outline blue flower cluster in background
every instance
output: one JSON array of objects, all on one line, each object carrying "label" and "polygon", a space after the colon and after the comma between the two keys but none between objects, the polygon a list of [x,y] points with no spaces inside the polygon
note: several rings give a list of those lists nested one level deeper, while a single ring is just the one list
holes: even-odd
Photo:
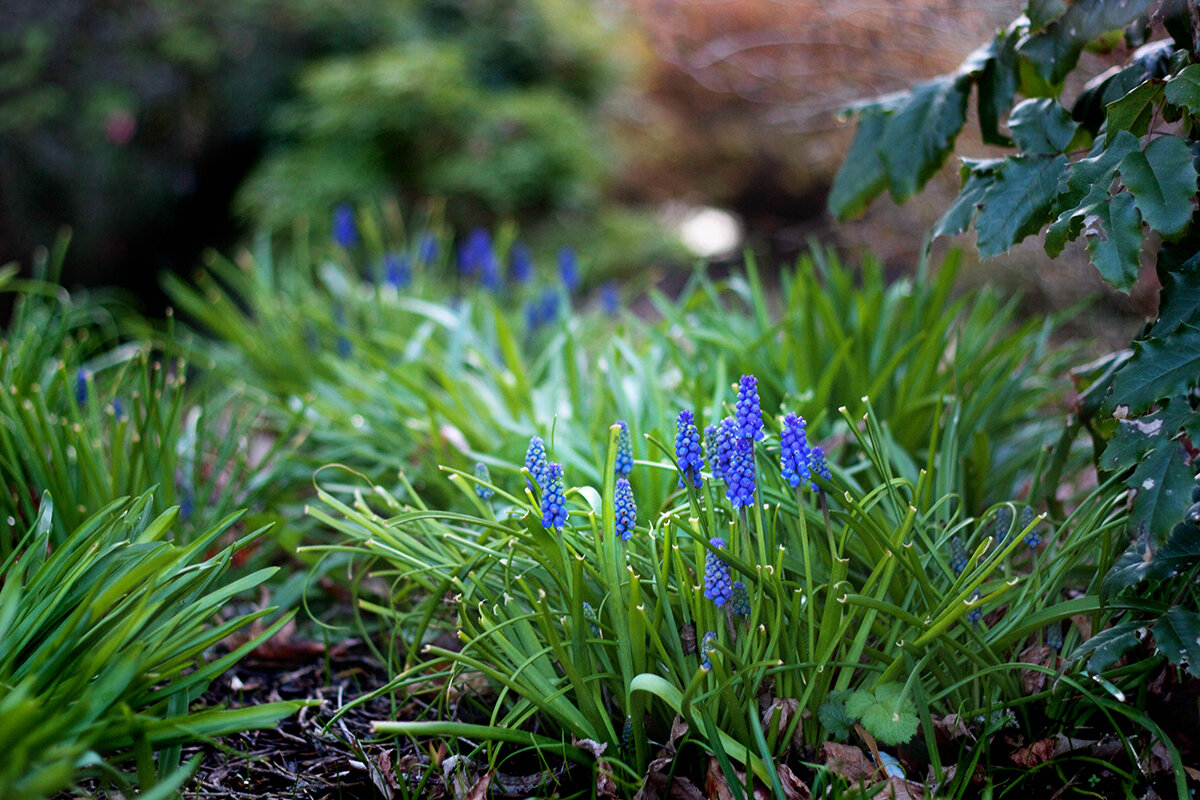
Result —
[{"label": "blue flower cluster in background", "polygon": [[354,248],[358,243],[359,239],[353,207],[348,204],[339,204],[334,211],[332,225],[332,237],[337,245],[347,250]]},{"label": "blue flower cluster in background", "polygon": [[[716,606],[720,607],[724,605],[731,599],[733,591],[730,566],[710,550],[706,555],[704,574],[704,596],[713,601]],[[725,541],[717,536],[709,540],[711,545],[718,549],[724,549]]]},{"label": "blue flower cluster in background", "polygon": [[539,436],[535,435],[531,437],[527,450],[524,465],[532,477],[532,482],[526,481],[530,489],[535,483],[539,488],[544,490],[546,482],[547,461],[544,440]]},{"label": "blue flower cluster in background", "polygon": [[[477,462],[474,467],[474,476],[480,480],[487,483],[491,482],[489,471],[487,466],[481,462]],[[487,486],[480,484],[475,484],[475,493],[483,500],[489,500],[494,494],[494,490]]]}]

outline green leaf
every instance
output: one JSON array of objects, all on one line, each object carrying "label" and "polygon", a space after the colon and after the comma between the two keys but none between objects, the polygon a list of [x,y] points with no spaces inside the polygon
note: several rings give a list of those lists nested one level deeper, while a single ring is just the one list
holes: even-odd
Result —
[{"label": "green leaf", "polygon": [[1194,566],[1200,558],[1200,528],[1185,521],[1175,525],[1163,546],[1154,554],[1146,572],[1146,577],[1157,580],[1165,580],[1185,572]]},{"label": "green leaf", "polygon": [[1029,0],[1026,6],[1025,14],[1029,20],[1032,33],[1042,30],[1050,23],[1062,16],[1066,11],[1068,7],[1065,0]]},{"label": "green leaf", "polygon": [[1118,406],[1127,406],[1131,414],[1139,414],[1161,399],[1187,393],[1200,380],[1200,328],[1185,323],[1167,337],[1135,341],[1133,355],[1115,375],[1112,395],[1105,401],[1104,408],[1110,413]]},{"label": "green leaf", "polygon": [[1154,326],[1148,334],[1152,337],[1168,336],[1184,323],[1195,325],[1200,321],[1200,253],[1193,256],[1176,269],[1164,269],[1164,253],[1160,251],[1158,262],[1160,283],[1159,316]]},{"label": "green leaf", "polygon": [[1190,494],[1195,475],[1187,462],[1187,452],[1181,445],[1174,442],[1168,442],[1148,452],[1125,484],[1137,492],[1130,514],[1129,523],[1135,530],[1142,530],[1143,525],[1153,541],[1162,541],[1172,529],[1183,517],[1190,503]]},{"label": "green leaf", "polygon": [[1174,136],[1164,136],[1151,142],[1143,152],[1133,152],[1125,156],[1118,169],[1124,183],[1134,196],[1137,207],[1146,223],[1164,236],[1171,237],[1183,233],[1192,217],[1192,202],[1197,192],[1197,175],[1190,150],[1183,140]]},{"label": "green leaf", "polygon": [[1101,673],[1117,662],[1125,654],[1139,643],[1138,629],[1143,626],[1139,620],[1129,620],[1118,624],[1097,634],[1080,646],[1083,655],[1087,656],[1086,669],[1092,673]]},{"label": "green leaf", "polygon": [[1200,613],[1190,611],[1178,606],[1173,606],[1151,626],[1157,649],[1173,665],[1184,667],[1194,677],[1200,677]]},{"label": "green leaf", "polygon": [[1120,192],[1108,202],[1096,205],[1092,214],[1084,217],[1083,224],[1091,261],[1104,279],[1120,291],[1128,291],[1137,280],[1142,239],[1141,218],[1135,206],[1133,196],[1126,192]]},{"label": "green leaf", "polygon": [[1109,441],[1099,461],[1100,468],[1107,471],[1117,471],[1133,467],[1152,449],[1162,446],[1177,436],[1186,421],[1200,415],[1191,409],[1186,398],[1181,396],[1172,399],[1166,407],[1144,416],[1120,420],[1116,432]]},{"label": "green leaf", "polygon": [[1164,90],[1166,100],[1173,105],[1185,108],[1190,114],[1200,114],[1200,64],[1191,64],[1167,81]]},{"label": "green leaf", "polygon": [[885,683],[877,686],[874,691],[860,690],[854,692],[846,703],[846,712],[852,717],[861,719],[864,728],[882,743],[889,745],[898,745],[908,741],[916,734],[918,722],[915,706],[905,694],[903,684]]},{"label": "green leaf", "polygon": [[886,122],[885,114],[877,109],[871,109],[863,112],[859,118],[852,144],[835,177],[827,201],[827,207],[830,213],[841,220],[849,219],[862,213],[871,201],[883,191],[887,184],[887,177],[878,148]]},{"label": "green leaf", "polygon": [[[1112,0],[1075,0],[1059,18],[1048,23],[1044,30],[1026,39],[1019,48],[1020,53],[1032,64],[1040,76],[1050,84],[1059,84],[1075,66],[1084,46],[1104,33],[1125,27],[1147,12],[1150,0],[1135,0],[1116,2]],[[1042,6],[1038,17],[1043,20],[1054,8]]]},{"label": "green leaf", "polygon": [[1065,109],[1052,98],[1026,99],[1013,108],[1008,123],[1014,140],[1021,153],[1029,155],[1045,155],[1065,152],[1079,126]]},{"label": "green leaf", "polygon": [[851,693],[847,690],[835,690],[827,695],[825,700],[818,709],[818,718],[821,724],[833,739],[843,740],[848,738],[856,718],[848,714],[846,708],[846,702]]},{"label": "green leaf", "polygon": [[1106,104],[1106,142],[1110,142],[1118,132],[1128,131],[1138,137],[1145,136],[1154,113],[1163,96],[1164,84],[1161,80],[1147,80],[1119,99]]},{"label": "green leaf", "polygon": [[987,161],[964,159],[961,173],[964,183],[959,195],[935,225],[931,234],[936,237],[957,235],[965,231],[979,210],[979,205],[994,181],[991,168],[1000,164],[1004,160],[998,159]]},{"label": "green leaf", "polygon": [[1101,600],[1107,601],[1122,591],[1139,583],[1147,578],[1155,552],[1147,537],[1139,535],[1122,554],[1103,579],[1101,586]]},{"label": "green leaf", "polygon": [[1141,147],[1139,140],[1127,131],[1122,131],[1110,142],[1096,141],[1088,156],[1072,164],[1061,178],[1059,187],[1060,195],[1055,206],[1058,210],[1063,211],[1079,206],[1100,201],[1108,197],[1113,179],[1121,162],[1128,154],[1139,151]]},{"label": "green leaf", "polygon": [[892,196],[900,203],[914,195],[945,162],[965,121],[971,80],[969,76],[948,75],[914,86],[906,100],[887,121],[882,138],[878,143]]},{"label": "green leaf", "polygon": [[999,123],[1002,116],[1011,106],[1017,87],[1017,69],[1018,59],[1016,47],[1027,27],[1019,20],[997,35],[986,51],[988,57],[976,79],[977,89],[977,106],[982,139],[985,144],[1001,146],[1012,146],[1011,140],[999,132]]},{"label": "green leaf", "polygon": [[1040,156],[1018,156],[1005,159],[993,172],[993,181],[980,202],[980,208],[975,224],[980,254],[985,258],[991,258],[1008,250],[1012,245],[1037,232],[1046,221],[1057,192],[1058,182],[1068,163],[1064,155],[1051,158]]}]

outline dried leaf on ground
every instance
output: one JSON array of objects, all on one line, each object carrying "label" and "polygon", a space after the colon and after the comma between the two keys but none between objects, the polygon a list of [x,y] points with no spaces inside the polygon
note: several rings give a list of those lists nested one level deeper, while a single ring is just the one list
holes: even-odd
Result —
[{"label": "dried leaf on ground", "polygon": [[779,763],[776,768],[779,779],[783,789],[785,800],[811,800],[811,788],[796,776],[786,764]]},{"label": "dried leaf on ground", "polygon": [[826,742],[820,746],[819,756],[823,764],[831,771],[840,777],[853,782],[869,779],[876,772],[876,767],[867,754],[858,747],[831,742]]},{"label": "dried leaf on ground", "polygon": [[486,798],[488,789],[492,779],[493,773],[490,771],[481,776],[463,800],[483,800]]},{"label": "dried leaf on ground", "polygon": [[607,748],[607,743],[601,743],[589,738],[580,740],[573,737],[572,743],[589,754],[596,759],[597,768],[596,779],[596,792],[598,797],[607,798],[616,798],[618,793],[610,762],[602,757]]},{"label": "dried leaf on ground", "polygon": [[872,800],[924,800],[924,786],[919,783],[892,776],[888,778],[883,787],[874,795]]},{"label": "dried leaf on ground", "polygon": [[648,766],[647,773],[633,800],[636,800],[705,800],[705,796],[691,781],[684,777],[671,775],[671,766],[674,758],[672,754],[654,759]]},{"label": "dried leaf on ground", "polygon": [[[1056,659],[1050,647],[1043,645],[1032,645],[1020,653],[1019,660],[1023,663],[1054,667]],[[1045,690],[1049,676],[1044,672],[1039,670],[1021,669],[1020,674],[1022,685],[1027,696],[1039,693]]]},{"label": "dried leaf on ground", "polygon": [[705,789],[710,800],[733,800],[733,795],[715,757],[710,757],[705,782]]},{"label": "dried leaf on ground", "polygon": [[963,739],[975,741],[975,738],[963,720],[956,713],[933,718],[933,727],[939,743],[944,744]]},{"label": "dried leaf on ground", "polygon": [[1046,762],[1054,756],[1057,741],[1053,738],[1047,738],[1035,742],[1028,746],[1022,748],[1010,756],[1011,760],[1019,766],[1027,767],[1034,767]]}]

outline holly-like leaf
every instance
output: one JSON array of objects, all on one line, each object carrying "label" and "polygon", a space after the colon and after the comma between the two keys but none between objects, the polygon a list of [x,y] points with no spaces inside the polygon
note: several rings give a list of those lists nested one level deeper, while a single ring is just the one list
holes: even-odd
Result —
[{"label": "holly-like leaf", "polygon": [[1044,30],[1029,37],[1021,45],[1020,54],[1029,60],[1042,78],[1051,84],[1059,84],[1075,66],[1085,45],[1105,33],[1124,28],[1146,13],[1151,0],[1075,0],[1062,15],[1048,24]]},{"label": "holly-like leaf", "polygon": [[1096,204],[1093,212],[1082,220],[1091,261],[1106,281],[1121,291],[1128,291],[1137,280],[1142,239],[1141,217],[1129,192],[1120,192],[1108,202]]},{"label": "holly-like leaf", "polygon": [[878,147],[886,122],[886,115],[880,108],[868,108],[859,117],[851,146],[834,179],[827,201],[828,211],[839,219],[845,220],[861,214],[872,200],[886,188],[887,177]]},{"label": "holly-like leaf", "polygon": [[1141,147],[1139,140],[1127,131],[1122,131],[1109,142],[1096,141],[1088,156],[1072,164],[1060,181],[1056,209],[1063,211],[1105,199],[1109,196],[1112,182],[1120,163],[1128,154],[1139,151]]},{"label": "holly-like leaf", "polygon": [[1086,669],[1093,674],[1101,673],[1117,662],[1123,655],[1139,643],[1138,631],[1142,624],[1135,620],[1130,620],[1118,624],[1099,633],[1080,645],[1081,655],[1087,656]]},{"label": "holly-like leaf", "polygon": [[1013,108],[1009,117],[1009,125],[1013,139],[1022,154],[1045,155],[1065,152],[1079,126],[1065,109],[1052,98],[1031,99],[1023,101]]},{"label": "holly-like leaf", "polygon": [[1168,336],[1185,322],[1194,325],[1200,322],[1200,252],[1193,256],[1174,269],[1165,269],[1163,253],[1161,250],[1158,262],[1161,287],[1159,303],[1159,317],[1149,334],[1152,337]]},{"label": "holly-like leaf", "polygon": [[1148,130],[1149,123],[1164,95],[1164,81],[1151,79],[1145,81],[1119,99],[1106,104],[1106,141],[1111,141],[1120,131],[1128,131],[1138,137],[1145,136]]},{"label": "holly-like leaf", "polygon": [[1161,399],[1184,394],[1200,380],[1200,328],[1184,323],[1166,337],[1135,341],[1133,355],[1115,375],[1112,394],[1105,400],[1104,407],[1109,414],[1118,406],[1127,406],[1131,414],[1139,414]]},{"label": "holly-like leaf", "polygon": [[1191,64],[1183,69],[1176,75],[1168,80],[1164,88],[1164,94],[1167,102],[1185,109],[1192,114],[1200,114],[1200,64]]},{"label": "holly-like leaf", "polygon": [[1134,586],[1147,578],[1156,550],[1147,537],[1139,535],[1122,554],[1102,580],[1100,595],[1103,601],[1107,601],[1124,590]]},{"label": "holly-like leaf", "polygon": [[886,122],[882,138],[878,143],[892,196],[900,203],[920,190],[945,162],[965,122],[967,105],[972,80],[969,75],[947,75],[914,86],[907,99]]},{"label": "holly-like leaf", "polygon": [[1047,220],[1053,201],[1057,195],[1059,179],[1069,164],[1064,155],[1054,157],[1036,156],[1019,156],[1007,158],[992,170],[993,182],[979,202],[979,211],[975,224],[980,254],[985,258],[990,258],[1007,251],[1012,245],[1037,232]]},{"label": "holly-like leaf", "polygon": [[1109,441],[1099,461],[1100,469],[1107,471],[1119,471],[1133,467],[1149,452],[1157,447],[1163,446],[1172,439],[1176,437],[1187,421],[1197,417],[1198,413],[1192,410],[1185,397],[1173,397],[1167,405],[1151,414],[1120,420],[1116,432]]},{"label": "holly-like leaf", "polygon": [[994,181],[993,169],[1001,164],[1004,159],[982,160],[964,159],[961,173],[964,183],[959,195],[935,225],[933,231],[933,237],[957,235],[965,231],[979,210],[979,205]]},{"label": "holly-like leaf", "polygon": [[1123,182],[1133,195],[1142,217],[1150,227],[1168,237],[1176,236],[1185,230],[1192,217],[1192,203],[1197,191],[1197,175],[1190,150],[1183,140],[1175,136],[1163,136],[1151,142],[1143,152],[1133,152],[1125,156],[1118,169]]},{"label": "holly-like leaf", "polygon": [[1061,17],[1068,7],[1064,0],[1028,0],[1025,13],[1030,22],[1031,31],[1036,32],[1042,30],[1051,22]]},{"label": "holly-like leaf", "polygon": [[905,694],[903,684],[885,683],[876,687],[874,691],[859,690],[854,692],[846,702],[846,712],[852,717],[861,719],[864,728],[877,739],[887,745],[898,745],[908,741],[916,734],[918,723],[915,705]]},{"label": "holly-like leaf", "polygon": [[1174,526],[1182,519],[1190,503],[1190,494],[1195,475],[1187,462],[1187,451],[1179,444],[1172,441],[1149,451],[1125,484],[1137,492],[1130,512],[1129,525],[1139,531],[1143,523],[1152,541],[1163,541]]},{"label": "holly-like leaf", "polygon": [[1200,558],[1200,528],[1186,521],[1175,525],[1163,546],[1154,553],[1145,577],[1156,580],[1165,580],[1184,573],[1192,568]]},{"label": "holly-like leaf", "polygon": [[978,92],[977,97],[977,106],[982,139],[984,143],[999,146],[1011,146],[1013,142],[999,132],[999,123],[1002,116],[1011,106],[1017,87],[1017,71],[1018,57],[1016,49],[1018,43],[1027,31],[1027,23],[1017,19],[1007,30],[1000,32],[988,47],[987,54],[988,58],[976,80]]},{"label": "holly-like leaf", "polygon": [[1187,610],[1179,606],[1173,606],[1151,626],[1157,649],[1171,664],[1185,668],[1194,677],[1200,677],[1200,613]]}]

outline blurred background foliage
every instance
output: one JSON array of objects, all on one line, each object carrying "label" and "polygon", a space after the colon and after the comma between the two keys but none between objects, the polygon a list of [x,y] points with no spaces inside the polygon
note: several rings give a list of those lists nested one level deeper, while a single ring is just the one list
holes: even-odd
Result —
[{"label": "blurred background foliage", "polygon": [[[9,0],[0,37],[0,262],[29,263],[32,251],[67,223],[75,232],[64,275],[68,282],[119,283],[153,294],[161,270],[191,271],[206,247],[228,252],[254,230],[280,231],[299,217],[326,221],[334,204],[394,196],[416,217],[435,217],[458,235],[477,226],[510,225],[545,253],[566,244],[600,253],[585,281],[620,273],[661,276],[653,267],[688,261],[671,235],[671,209],[717,206],[735,213],[768,267],[793,261],[812,237],[857,253],[870,249],[895,273],[916,261],[926,231],[958,189],[951,163],[920,200],[901,209],[885,199],[861,219],[835,229],[824,213],[824,195],[852,133],[836,116],[840,107],[953,69],[974,46],[1022,9],[1020,0],[889,0],[869,6],[850,0],[740,0],[713,4],[682,0],[370,0],[348,6],[331,0],[135,0],[123,3],[86,0]],[[1081,255],[1070,252],[1047,271],[1041,249],[1031,246],[990,264],[987,274],[1024,290],[1030,302],[1057,309],[1102,291]],[[1105,294],[1109,311],[1143,312],[1135,301]],[[980,283],[983,272],[966,265],[964,282]],[[1106,57],[1088,54],[1098,72]]]}]

